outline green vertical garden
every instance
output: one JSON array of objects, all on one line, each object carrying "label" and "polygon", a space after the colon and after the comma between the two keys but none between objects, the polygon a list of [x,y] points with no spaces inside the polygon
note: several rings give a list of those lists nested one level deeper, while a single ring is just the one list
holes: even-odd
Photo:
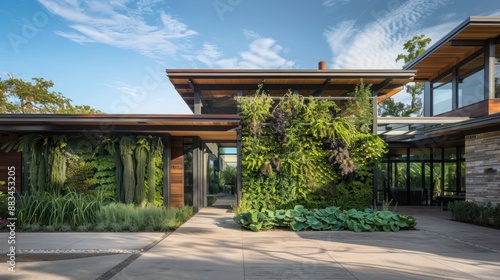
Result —
[{"label": "green vertical garden", "polygon": [[386,151],[386,144],[382,139],[371,133],[373,115],[370,85],[359,84],[351,95],[352,99],[340,105],[333,100],[319,100],[311,98],[305,98],[290,91],[282,98],[273,101],[271,97],[260,90],[253,96],[238,99],[242,124],[242,199],[238,211],[264,208],[269,209],[292,208],[298,204],[313,208],[335,205],[344,208],[361,208],[370,207],[372,200],[372,173],[375,162],[381,158]]}]

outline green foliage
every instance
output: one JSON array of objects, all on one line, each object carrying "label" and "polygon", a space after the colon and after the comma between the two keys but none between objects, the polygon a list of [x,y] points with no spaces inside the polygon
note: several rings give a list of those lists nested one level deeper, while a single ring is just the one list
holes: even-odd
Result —
[{"label": "green foliage", "polygon": [[236,184],[237,174],[237,167],[235,166],[229,166],[229,165],[225,167],[224,168],[220,173],[220,181],[221,185],[230,185],[232,186]]},{"label": "green foliage", "polygon": [[358,182],[354,181],[352,182],[343,182],[336,186],[336,192],[334,198],[334,205],[338,206],[342,209],[349,209],[353,208],[358,209],[363,209],[372,206],[372,193],[373,189],[372,186]]},{"label": "green foliage", "polygon": [[253,136],[257,136],[260,135],[262,123],[271,116],[270,111],[273,103],[271,98],[266,94],[260,94],[262,86],[263,85],[259,85],[259,88],[254,96],[245,98],[237,98],[238,105],[240,110],[240,116],[242,124],[249,129],[249,133]]},{"label": "green foliage", "polygon": [[122,182],[124,190],[124,202],[128,204],[134,202],[135,187],[136,187],[134,163],[133,156],[132,157],[135,147],[135,139],[129,136],[125,136],[120,139],[119,145],[121,157],[123,165],[123,182]]},{"label": "green foliage", "polygon": [[217,200],[218,199],[214,196],[208,196],[208,206],[212,206]]},{"label": "green foliage", "polygon": [[159,207],[151,205],[143,206],[130,204],[116,203],[111,203],[100,208],[99,212],[96,213],[96,220],[97,224],[102,230],[121,231],[125,230],[136,231],[164,231],[171,230],[176,228],[192,216],[192,207],[181,207],[169,209],[162,206]]},{"label": "green foliage", "polygon": [[21,195],[18,204],[18,220],[21,226],[28,224],[53,225],[61,225],[65,224],[74,227],[82,224],[86,224],[95,222],[95,214],[103,204],[97,197],[77,194],[72,192],[63,196],[46,193],[40,194]]},{"label": "green foliage", "polygon": [[[379,116],[397,116],[408,117],[415,114],[419,116],[422,114],[422,102],[419,96],[422,94],[424,87],[423,83],[417,83],[410,84],[406,86],[406,92],[410,94],[411,98],[411,104],[406,105],[401,102],[396,103],[393,99],[389,98],[383,101],[379,106]],[[398,54],[396,61],[403,60],[405,64],[407,64],[419,56],[424,52],[426,47],[431,41],[431,39],[422,34],[415,36],[404,44],[404,50],[408,53],[404,54]]]},{"label": "green foliage", "polygon": [[477,224],[483,226],[492,226],[500,228],[500,203],[493,207],[490,202],[482,205],[477,204],[473,202],[463,201],[455,201],[448,204],[452,216],[452,220],[469,223]]},{"label": "green foliage", "polygon": [[431,38],[426,38],[424,34],[420,34],[422,35],[417,35],[415,36],[404,44],[404,50],[407,51],[407,54],[398,54],[396,61],[396,62],[403,59],[404,63],[408,63],[412,61],[420,55],[425,51],[425,47],[431,42]]},{"label": "green foliage", "polygon": [[4,219],[7,217],[8,211],[8,195],[0,191],[0,219]]},{"label": "green foliage", "polygon": [[371,88],[372,85],[365,85],[362,80],[360,84],[356,86],[354,92],[350,95],[354,99],[349,99],[343,112],[343,115],[348,119],[350,123],[354,125],[359,132],[364,133],[370,133],[373,122],[373,104]]},{"label": "green foliage", "polygon": [[84,194],[88,193],[89,188],[93,186],[100,181],[94,177],[94,170],[96,167],[95,162],[82,161],[78,158],[73,158],[68,160],[65,185],[67,189],[68,189],[79,194]]},{"label": "green foliage", "polygon": [[[148,203],[152,204],[155,202],[156,192],[156,184],[161,180],[157,180],[157,178],[161,178],[161,176],[158,176],[156,171],[157,167],[156,162],[159,159],[161,163],[161,158],[163,150],[163,143],[159,137],[151,137],[150,148],[148,158],[147,174],[148,184]],[[160,173],[163,174],[163,172]]]},{"label": "green foliage", "polygon": [[[306,99],[290,91],[277,101],[274,108],[270,102],[271,98],[264,92],[259,92],[256,96],[237,99],[242,116],[242,199],[236,212],[244,212],[243,209],[258,209],[262,207],[272,210],[292,207],[297,204],[313,207],[325,206],[335,202],[334,196],[338,195],[337,186],[354,181],[367,187],[371,186],[371,176],[368,172],[386,151],[386,143],[377,136],[370,133],[373,111],[370,87],[363,84],[356,87],[353,100],[349,102],[346,111],[341,113],[335,102],[330,100],[316,100],[312,98]],[[364,191],[355,187],[350,193],[359,191],[359,195],[352,196],[363,200],[359,205],[365,205]],[[367,196],[371,201],[371,192]]]},{"label": "green foliage", "polygon": [[32,78],[33,82],[25,81],[8,73],[8,80],[0,80],[0,113],[12,113],[16,114],[41,113],[78,114],[90,114],[103,113],[100,111],[92,108],[86,105],[72,105],[71,100],[60,93],[48,90],[55,84],[51,81],[47,81],[42,78]]},{"label": "green foliage", "polygon": [[410,216],[401,215],[388,211],[379,211],[367,208],[363,212],[355,209],[342,210],[338,207],[331,206],[321,209],[309,210],[299,204],[292,209],[274,211],[263,209],[261,211],[255,210],[251,210],[240,214],[234,217],[234,220],[244,228],[254,231],[259,231],[263,229],[270,229],[280,227],[286,227],[295,231],[312,230],[328,230],[332,231],[349,230],[357,232],[368,231],[391,231],[396,232],[400,230],[404,230],[413,229],[416,224],[416,219]]},{"label": "green foliage", "polygon": [[145,196],[145,181],[146,171],[149,149],[149,144],[146,138],[139,138],[137,141],[137,145],[134,152],[135,156],[135,173],[136,183],[134,195],[134,202],[137,204],[142,204]]},{"label": "green foliage", "polygon": [[1,147],[6,151],[15,150],[20,152],[27,148],[29,168],[29,183],[30,189],[36,192],[42,192],[46,191],[57,194],[61,193],[65,182],[67,154],[66,150],[69,138],[64,135],[45,136],[41,135],[23,135],[16,141],[7,143]]}]

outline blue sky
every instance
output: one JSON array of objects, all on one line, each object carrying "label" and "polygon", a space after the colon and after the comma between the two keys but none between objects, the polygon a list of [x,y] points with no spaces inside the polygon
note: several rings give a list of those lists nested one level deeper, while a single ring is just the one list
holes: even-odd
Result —
[{"label": "blue sky", "polygon": [[[414,35],[424,34],[436,41],[471,15],[500,15],[500,4],[492,0],[387,0],[320,0],[316,1],[282,0],[273,1],[253,0],[141,0],[137,1],[119,0],[104,1],[98,0],[83,1],[73,0],[4,0],[0,5],[0,75],[5,80],[7,73],[28,80],[34,77],[42,77],[55,83],[53,90],[60,92],[73,100],[74,104],[86,104],[108,113],[120,114],[131,113],[155,113],[178,114],[190,113],[189,109],[177,95],[165,74],[166,68],[250,68],[315,69],[319,60],[326,60],[328,68],[351,69],[378,68],[382,69],[401,68],[403,64],[394,62],[397,54],[403,52],[402,45]],[[397,100],[407,100],[405,94],[398,94]]]}]

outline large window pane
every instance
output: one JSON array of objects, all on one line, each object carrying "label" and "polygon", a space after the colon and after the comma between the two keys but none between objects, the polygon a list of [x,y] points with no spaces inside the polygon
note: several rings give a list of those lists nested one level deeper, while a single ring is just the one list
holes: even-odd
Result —
[{"label": "large window pane", "polygon": [[452,110],[452,91],[451,74],[433,83],[433,87],[432,91],[433,97],[433,115],[441,114]]},{"label": "large window pane", "polygon": [[479,55],[478,57],[469,62],[458,69],[458,107],[462,107],[484,100],[484,55]]},{"label": "large window pane", "polygon": [[446,162],[444,166],[444,194],[447,195],[457,195],[457,175],[456,162]]},{"label": "large window pane", "polygon": [[411,149],[410,150],[410,159],[411,161],[418,160],[429,160],[430,158],[430,149],[428,148],[413,148]]}]

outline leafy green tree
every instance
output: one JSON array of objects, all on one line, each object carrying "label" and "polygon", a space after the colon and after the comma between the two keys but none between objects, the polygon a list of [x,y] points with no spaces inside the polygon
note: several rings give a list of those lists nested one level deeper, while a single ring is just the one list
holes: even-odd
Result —
[{"label": "leafy green tree", "polygon": [[[423,105],[420,96],[422,94],[424,87],[423,83],[417,82],[406,86],[406,91],[411,95],[411,101],[408,106],[401,102],[396,102],[390,97],[379,104],[379,116],[397,116],[408,117],[414,114],[420,116],[422,113],[422,109]],[[414,36],[404,44],[403,48],[408,53],[404,54],[397,54],[396,62],[401,60],[406,64],[412,61],[423,53],[427,45],[431,42],[431,38],[426,38],[424,34]]]},{"label": "leafy green tree", "polygon": [[25,114],[35,113],[60,114],[91,114],[104,113],[87,105],[75,105],[71,104],[71,100],[58,92],[50,91],[54,84],[51,80],[47,81],[42,78],[32,78],[33,82],[25,81],[19,78],[14,77],[12,74],[8,74],[8,79],[4,80],[0,79],[0,113]]},{"label": "leafy green tree", "polygon": [[402,116],[402,115],[405,110],[405,104],[401,102],[395,102],[392,98],[388,98],[379,104],[378,112],[380,116],[384,117],[391,116]]},{"label": "leafy green tree", "polygon": [[405,43],[403,48],[407,51],[407,54],[398,54],[396,61],[403,60],[405,64],[406,64],[412,61],[424,52],[427,45],[431,42],[431,38],[426,38],[424,34],[420,34],[422,35],[417,35],[412,38]]}]

